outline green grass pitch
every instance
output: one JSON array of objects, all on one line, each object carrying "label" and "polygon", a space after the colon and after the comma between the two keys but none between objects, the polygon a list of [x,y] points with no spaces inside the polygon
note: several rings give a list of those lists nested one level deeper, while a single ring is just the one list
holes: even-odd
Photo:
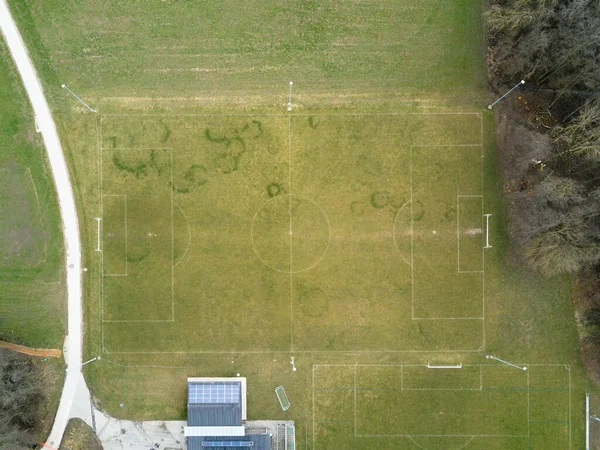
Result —
[{"label": "green grass pitch", "polygon": [[[99,407],[117,417],[144,420],[185,419],[186,376],[247,376],[249,419],[294,419],[297,449],[561,450],[583,447],[583,393],[591,388],[578,356],[578,336],[572,321],[570,280],[538,278],[510,258],[506,213],[494,144],[494,116],[488,109],[481,16],[485,2],[472,0],[370,1],[167,1],[155,2],[9,0],[41,78],[56,120],[74,182],[84,246],[85,357],[103,356],[83,370]],[[59,87],[64,82],[99,113],[92,114]],[[487,353],[529,367],[525,372],[484,358]],[[274,389],[283,385],[292,407],[283,413]],[[427,365],[463,365],[461,369],[427,369]],[[287,111],[290,80],[293,84],[292,112]],[[488,231],[490,248],[483,249]],[[491,214],[488,230],[484,214]]]},{"label": "green grass pitch", "polygon": [[[478,351],[484,345],[483,266],[482,117],[478,114],[401,114],[291,115],[267,116],[104,117],[101,122],[102,272],[102,311],[103,347],[108,353],[249,351],[262,352],[448,350]],[[182,333],[189,338],[173,344]]]}]

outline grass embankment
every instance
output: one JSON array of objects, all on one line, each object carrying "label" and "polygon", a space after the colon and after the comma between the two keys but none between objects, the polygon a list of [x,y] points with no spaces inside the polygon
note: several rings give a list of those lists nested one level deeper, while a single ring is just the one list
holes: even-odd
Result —
[{"label": "grass embankment", "polygon": [[[63,269],[63,245],[59,212],[55,190],[41,139],[35,131],[34,119],[25,93],[3,38],[0,43],[0,152],[0,339],[32,347],[62,349],[65,325],[65,285]],[[38,359],[37,364],[47,385],[47,396],[39,406],[45,418],[36,432],[41,442],[51,426],[60,395],[64,366],[62,359]]]}]

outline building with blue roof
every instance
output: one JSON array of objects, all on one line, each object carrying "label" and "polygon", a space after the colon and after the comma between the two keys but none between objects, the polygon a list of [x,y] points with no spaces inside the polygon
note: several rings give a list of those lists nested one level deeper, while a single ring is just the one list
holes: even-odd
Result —
[{"label": "building with blue roof", "polygon": [[185,431],[188,450],[205,450],[223,448],[235,448],[257,450],[270,450],[270,434],[246,434],[244,424],[247,418],[246,413],[246,377],[236,378],[187,378],[187,402],[188,416]]}]

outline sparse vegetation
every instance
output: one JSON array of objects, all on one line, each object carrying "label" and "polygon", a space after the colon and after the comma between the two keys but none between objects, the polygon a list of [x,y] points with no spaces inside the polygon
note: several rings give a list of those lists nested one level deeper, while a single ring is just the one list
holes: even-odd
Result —
[{"label": "sparse vegetation", "polygon": [[53,411],[48,409],[54,391],[59,385],[60,380],[56,373],[31,357],[25,356],[8,350],[0,349],[0,450],[21,450],[34,448],[38,442],[40,432],[44,432],[48,421],[48,414],[52,415]]},{"label": "sparse vegetation", "polygon": [[68,424],[59,450],[102,450],[102,446],[100,441],[92,429],[81,419],[71,419]]},{"label": "sparse vegetation", "polygon": [[600,3],[596,0],[492,0],[485,15],[489,33],[488,67],[493,76],[492,80],[495,85],[514,79],[524,78],[536,84],[556,89],[562,94],[574,89],[579,90],[598,90],[600,78]]},{"label": "sparse vegetation", "polygon": [[[33,347],[62,348],[64,329],[65,291],[62,267],[63,255],[61,227],[56,196],[41,139],[35,131],[34,117],[3,38],[0,34],[0,339]],[[58,402],[64,369],[62,358],[47,360],[34,359],[5,350],[0,350],[0,450],[12,450],[31,449],[34,444],[43,440],[50,429]]]},{"label": "sparse vegetation", "polygon": [[505,161],[505,184],[511,207],[511,236],[532,268],[547,277],[565,274],[576,277],[575,316],[579,327],[582,355],[586,366],[596,381],[600,380],[600,327],[597,289],[600,270],[600,4],[597,0],[494,0],[485,14],[488,27],[488,69],[492,86],[498,87],[524,77],[528,82],[523,93],[513,103],[501,108],[497,116],[503,125],[499,128],[499,140]]}]

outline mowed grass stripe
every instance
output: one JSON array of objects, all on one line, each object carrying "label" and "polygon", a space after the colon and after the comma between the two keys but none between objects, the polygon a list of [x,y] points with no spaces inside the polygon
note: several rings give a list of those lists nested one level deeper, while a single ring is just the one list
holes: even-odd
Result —
[{"label": "mowed grass stripe", "polygon": [[[441,95],[453,95],[465,104],[484,87],[484,73],[479,59],[482,53],[481,42],[471,37],[472,30],[477,29],[482,6],[467,0],[444,1],[424,0],[418,3],[377,1],[365,2],[293,2],[283,6],[275,0],[236,2],[234,7],[224,7],[218,3],[165,2],[161,4],[117,3],[105,0],[83,5],[63,0],[58,4],[36,1],[24,5],[14,2],[12,6],[40,36],[53,71],[62,80],[77,72],[77,84],[85,98],[126,97],[129,105],[147,103],[149,97],[202,97],[211,104],[247,103],[260,97],[262,104],[272,104],[279,99],[291,78],[306,87],[300,95],[316,94],[311,103],[328,96],[340,100],[359,90],[378,102],[382,91],[391,95],[418,93],[426,89]],[[60,26],[50,26],[47,17]]]}]

